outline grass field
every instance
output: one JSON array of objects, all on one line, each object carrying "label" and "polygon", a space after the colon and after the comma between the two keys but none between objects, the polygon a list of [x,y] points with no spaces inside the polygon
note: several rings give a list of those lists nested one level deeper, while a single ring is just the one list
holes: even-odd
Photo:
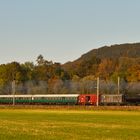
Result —
[{"label": "grass field", "polygon": [[140,111],[104,111],[98,110],[100,111],[88,110],[89,111],[83,110],[66,110],[64,109],[60,110],[56,109],[52,110],[46,109],[0,109],[0,140],[29,140],[140,140]]}]

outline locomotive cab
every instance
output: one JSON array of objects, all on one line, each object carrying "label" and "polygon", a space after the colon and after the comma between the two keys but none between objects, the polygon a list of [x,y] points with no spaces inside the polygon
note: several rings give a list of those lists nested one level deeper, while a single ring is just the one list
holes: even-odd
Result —
[{"label": "locomotive cab", "polygon": [[78,104],[85,105],[96,105],[97,101],[97,95],[95,94],[81,94],[80,96],[79,94],[78,103]]}]

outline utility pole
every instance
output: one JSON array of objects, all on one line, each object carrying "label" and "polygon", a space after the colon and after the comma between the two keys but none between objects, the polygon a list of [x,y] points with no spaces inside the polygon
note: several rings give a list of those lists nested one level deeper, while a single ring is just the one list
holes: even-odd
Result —
[{"label": "utility pole", "polygon": [[95,105],[99,106],[99,76],[97,79],[97,104]]},{"label": "utility pole", "polygon": [[120,77],[118,75],[118,96],[120,93]]},{"label": "utility pole", "polygon": [[12,83],[12,88],[13,100],[13,107],[15,104],[15,92],[16,92],[15,88],[16,84],[15,85],[15,80],[13,80]]}]

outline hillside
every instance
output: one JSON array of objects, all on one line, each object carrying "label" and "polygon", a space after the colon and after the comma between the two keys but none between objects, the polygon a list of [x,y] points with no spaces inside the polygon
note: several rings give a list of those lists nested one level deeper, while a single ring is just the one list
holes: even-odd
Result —
[{"label": "hillside", "polygon": [[78,59],[72,62],[62,65],[59,63],[54,63],[51,61],[45,60],[41,54],[37,58],[37,64],[30,62],[25,62],[23,65],[17,62],[13,62],[5,64],[0,64],[0,94],[12,94],[13,91],[11,87],[11,81],[16,80],[16,94],[36,94],[40,93],[43,94],[45,93],[50,94],[55,93],[53,94],[65,93],[63,94],[70,93],[94,93],[96,89],[94,87],[96,78],[100,76],[100,85],[102,85],[101,89],[102,89],[103,93],[116,93],[117,89],[115,85],[116,85],[118,77],[119,76],[121,80],[121,93],[134,94],[140,94],[140,43],[135,44],[131,44],[113,45],[109,47],[106,46],[101,48],[92,50],[89,52],[83,55]]},{"label": "hillside", "polygon": [[[76,60],[72,62],[65,63],[63,66],[64,69],[69,72],[72,71],[72,73],[80,73],[80,75],[85,76],[87,75],[94,74],[89,72],[93,70],[93,66],[95,69],[96,65],[98,67],[100,63],[101,62],[105,59],[111,59],[111,61],[118,61],[122,58],[137,59],[139,59],[140,57],[140,43],[135,43],[131,44],[123,44],[107,46],[102,47],[98,49],[94,49],[84,54],[79,58]],[[84,74],[81,74],[81,70],[82,72]],[[97,73],[97,68],[96,71],[95,73]],[[87,71],[88,68],[88,73]],[[84,70],[85,69],[87,70]]]},{"label": "hillside", "polygon": [[121,57],[135,58],[140,57],[140,43],[136,43],[132,44],[123,44],[117,45],[105,46],[98,49],[94,49],[84,54],[79,58],[76,60],[72,62],[65,63],[64,66],[68,64],[71,64],[76,62],[76,64],[79,60],[79,62],[83,60],[89,60],[93,57],[95,56],[96,57],[102,59],[106,58],[117,59]]}]

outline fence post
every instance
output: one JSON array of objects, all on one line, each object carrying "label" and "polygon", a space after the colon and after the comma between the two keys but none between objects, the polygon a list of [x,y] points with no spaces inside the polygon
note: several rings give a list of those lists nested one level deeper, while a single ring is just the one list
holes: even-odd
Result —
[{"label": "fence post", "polygon": [[13,80],[12,83],[12,88],[13,100],[13,107],[15,104],[15,92],[16,92],[15,88],[16,84],[15,86],[15,80]]},{"label": "fence post", "polygon": [[118,96],[120,93],[120,77],[118,75]]},{"label": "fence post", "polygon": [[95,105],[99,106],[99,76],[97,79],[97,104]]}]

